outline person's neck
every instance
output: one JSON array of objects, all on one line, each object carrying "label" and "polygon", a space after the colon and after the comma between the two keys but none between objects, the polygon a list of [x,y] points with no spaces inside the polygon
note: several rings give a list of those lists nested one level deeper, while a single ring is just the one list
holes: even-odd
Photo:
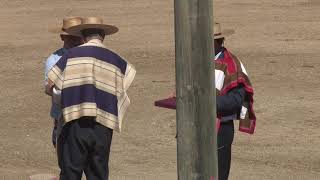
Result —
[{"label": "person's neck", "polygon": [[87,38],[86,40],[87,44],[89,42],[94,42],[103,43],[103,40],[102,40],[98,38],[92,37],[94,38]]},{"label": "person's neck", "polygon": [[71,47],[69,45],[65,44],[64,43],[63,48],[69,50],[67,49],[71,49]]}]

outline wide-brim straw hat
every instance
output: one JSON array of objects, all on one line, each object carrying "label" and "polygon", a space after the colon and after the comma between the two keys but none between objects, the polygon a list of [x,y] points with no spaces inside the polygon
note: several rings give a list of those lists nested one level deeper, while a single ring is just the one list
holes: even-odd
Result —
[{"label": "wide-brim straw hat", "polygon": [[97,17],[89,17],[85,18],[82,18],[82,22],[80,25],[74,26],[71,27],[65,30],[68,34],[74,35],[77,36],[81,36],[81,31],[87,29],[99,29],[104,31],[105,33],[105,35],[110,35],[115,33],[118,32],[119,29],[115,26],[107,24],[104,24],[102,19]]},{"label": "wide-brim straw hat", "polygon": [[225,37],[230,35],[234,33],[234,30],[231,29],[227,30],[223,30],[222,32],[221,24],[219,23],[215,23],[213,28],[214,30],[214,39],[220,39],[225,38]]},{"label": "wide-brim straw hat", "polygon": [[63,19],[63,23],[61,28],[53,28],[49,29],[49,33],[50,32],[62,35],[71,35],[65,31],[67,29],[74,26],[80,25],[82,21],[81,17],[68,17]]}]

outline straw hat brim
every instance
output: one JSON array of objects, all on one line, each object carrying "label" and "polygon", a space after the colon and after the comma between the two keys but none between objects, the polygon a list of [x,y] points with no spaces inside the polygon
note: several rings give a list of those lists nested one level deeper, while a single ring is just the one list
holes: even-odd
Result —
[{"label": "straw hat brim", "polygon": [[65,30],[68,34],[77,36],[81,36],[81,31],[85,29],[99,29],[104,30],[105,34],[105,35],[109,35],[117,33],[119,30],[116,26],[104,24],[83,24],[75,26],[69,28]]},{"label": "straw hat brim", "polygon": [[214,39],[220,39],[225,38],[225,36],[221,34],[217,34],[219,35],[214,35]]},{"label": "straw hat brim", "polygon": [[68,32],[62,31],[61,30],[60,35],[67,35],[65,36],[69,35],[70,37],[70,34],[66,33]]},{"label": "straw hat brim", "polygon": [[232,29],[225,29],[227,30],[223,30],[221,33],[217,34],[214,34],[214,39],[218,39],[225,38],[227,36],[229,36],[235,33],[236,32]]}]

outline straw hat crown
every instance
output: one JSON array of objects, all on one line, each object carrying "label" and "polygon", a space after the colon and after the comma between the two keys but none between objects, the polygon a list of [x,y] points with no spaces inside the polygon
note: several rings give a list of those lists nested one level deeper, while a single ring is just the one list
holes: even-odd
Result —
[{"label": "straw hat crown", "polygon": [[64,18],[63,21],[63,25],[61,29],[64,30],[65,30],[73,26],[80,25],[81,23],[81,17],[67,17],[69,18]]},{"label": "straw hat crown", "polygon": [[236,32],[232,29],[223,29],[222,31],[221,24],[219,23],[215,23],[213,29],[214,39],[219,39],[224,38],[231,35],[235,33]]},{"label": "straw hat crown", "polygon": [[64,18],[62,23],[62,27],[57,27],[49,28],[49,32],[62,35],[71,35],[64,31],[67,29],[73,26],[75,26],[81,24],[81,17],[66,17],[68,18]]},{"label": "straw hat crown", "polygon": [[214,26],[214,39],[219,39],[224,38],[224,36],[222,32],[220,23],[215,23]]}]

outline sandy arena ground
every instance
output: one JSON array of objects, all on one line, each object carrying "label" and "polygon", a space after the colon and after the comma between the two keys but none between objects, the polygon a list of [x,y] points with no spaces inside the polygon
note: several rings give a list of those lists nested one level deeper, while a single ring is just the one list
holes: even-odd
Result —
[{"label": "sandy arena ground", "polygon": [[[160,109],[153,106],[153,101],[169,94],[174,85],[174,55],[173,0],[57,0],[53,1],[43,0],[0,0],[0,69],[0,128],[0,178],[5,180],[26,179],[29,175],[41,173],[58,173],[56,156],[51,144],[52,120],[48,116],[50,100],[43,92],[43,66],[48,55],[61,46],[58,35],[48,33],[48,28],[60,23],[61,19],[66,16],[101,16],[109,23],[117,25],[120,29],[119,33],[106,39],[105,44],[111,49],[117,52],[136,66],[138,73],[129,93],[132,103],[124,124],[123,133],[114,135],[110,164],[111,180],[176,180],[176,172],[175,111]],[[230,180],[320,180],[320,113],[318,112],[320,104],[320,70],[319,52],[320,42],[319,25],[320,15],[320,0],[215,0],[214,14],[216,19],[223,24],[223,28],[236,31],[233,35],[227,38],[226,45],[244,61],[256,91],[255,100],[255,108],[258,120],[256,134],[252,136],[237,132],[233,148],[233,159]]]}]

